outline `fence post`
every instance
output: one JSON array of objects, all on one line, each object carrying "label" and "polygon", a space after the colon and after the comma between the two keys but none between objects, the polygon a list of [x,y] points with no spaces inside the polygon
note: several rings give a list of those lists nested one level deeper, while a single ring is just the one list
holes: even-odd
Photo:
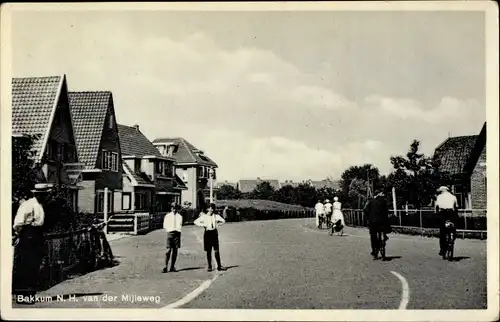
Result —
[{"label": "fence post", "polygon": [[364,222],[365,224],[364,219],[364,212],[362,211],[360,211],[361,215],[361,226],[364,227]]},{"label": "fence post", "polygon": [[134,235],[137,235],[138,227],[137,228],[138,224],[138,217],[135,213],[134,216],[134,221],[133,219],[134,230]]},{"label": "fence post", "polygon": [[399,210],[398,215],[399,221],[399,225],[402,226],[402,225],[401,210],[400,212]]},{"label": "fence post", "polygon": [[422,215],[422,211],[423,210],[419,209],[419,218],[420,222],[421,234],[423,237],[423,228]]},{"label": "fence post", "polygon": [[467,214],[465,210],[464,213],[464,230],[467,230]]}]

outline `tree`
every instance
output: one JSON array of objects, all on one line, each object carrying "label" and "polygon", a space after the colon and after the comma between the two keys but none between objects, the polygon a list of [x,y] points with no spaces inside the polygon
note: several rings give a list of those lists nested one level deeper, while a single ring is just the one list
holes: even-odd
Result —
[{"label": "tree", "polygon": [[387,177],[387,186],[395,187],[396,191],[398,207],[407,203],[412,204],[417,208],[428,205],[432,200],[437,188],[445,179],[445,175],[438,171],[438,165],[432,157],[428,157],[419,152],[420,142],[417,140],[413,140],[407,153],[406,156],[395,156],[390,159],[395,170]]},{"label": "tree", "polygon": [[296,188],[296,197],[297,195],[296,203],[302,206],[307,207],[314,207],[314,206],[319,199],[318,198],[317,192],[315,188],[310,185],[305,183],[300,183]]},{"label": "tree", "polygon": [[279,189],[275,192],[272,199],[275,201],[290,204],[296,204],[297,202],[297,193],[296,188],[290,185],[285,185]]},{"label": "tree", "polygon": [[268,181],[263,181],[258,184],[254,189],[251,194],[251,199],[259,199],[268,200],[272,199],[273,196],[275,192],[275,190]]},{"label": "tree", "polygon": [[[373,188],[380,185],[380,176],[378,168],[370,164],[365,164],[361,166],[352,166],[350,167],[342,173],[340,182],[341,192],[341,197],[344,202],[345,207],[355,208],[359,206],[360,202],[359,198],[361,197],[361,186],[365,185],[363,198],[366,199],[368,185],[367,180],[370,179],[370,186],[373,194]],[[351,188],[356,189],[356,192],[350,192]],[[355,183],[352,181],[356,179]]]},{"label": "tree", "polygon": [[218,190],[217,194],[217,198],[220,200],[224,200],[239,199],[241,196],[241,194],[237,189],[230,185],[222,185]]}]

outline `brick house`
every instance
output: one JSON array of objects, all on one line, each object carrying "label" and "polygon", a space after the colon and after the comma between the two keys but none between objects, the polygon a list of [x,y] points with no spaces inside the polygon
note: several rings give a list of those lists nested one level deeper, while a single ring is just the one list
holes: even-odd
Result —
[{"label": "brick house", "polygon": [[154,145],[161,154],[166,157],[173,157],[175,160],[175,169],[176,173],[187,187],[187,189],[182,191],[182,205],[189,205],[193,209],[199,209],[209,201],[210,194],[209,189],[209,184],[210,170],[213,174],[213,200],[217,200],[217,193],[216,172],[217,164],[200,150],[183,138],[158,138],[153,141]]},{"label": "brick house", "polygon": [[78,152],[80,159],[85,165],[82,175],[81,185],[85,188],[79,192],[79,205],[80,211],[102,215],[104,211],[104,198],[105,188],[108,188],[108,214],[114,213],[114,204],[115,196],[120,194],[122,187],[122,171],[121,151],[112,93],[108,91],[95,91],[91,92],[70,92],[69,97],[75,131]]},{"label": "brick house", "polygon": [[151,214],[161,219],[166,213],[171,202],[181,202],[181,195],[187,188],[179,177],[175,174],[175,160],[173,157],[163,156],[140,130],[138,125],[132,126],[118,125],[123,163],[123,190],[119,199],[115,202],[115,206],[120,206],[120,213]]},{"label": "brick house", "polygon": [[478,135],[451,137],[447,139],[435,149],[434,158],[439,164],[438,168],[440,172],[447,173],[450,177],[450,181],[444,183],[451,187],[451,191],[458,197],[459,208],[479,210],[487,208],[486,179],[486,122]]},{"label": "brick house", "polygon": [[[40,139],[35,142],[34,146],[35,160],[38,164],[40,180],[48,183],[66,185],[68,196],[74,210],[78,210],[78,191],[79,187],[77,182],[81,172],[77,170],[82,166],[79,162],[78,153],[76,147],[75,132],[69,104],[66,76],[60,76],[17,78],[12,78],[12,133],[13,143],[17,140],[22,140],[25,135],[41,135]],[[41,159],[46,155],[46,161]]]}]

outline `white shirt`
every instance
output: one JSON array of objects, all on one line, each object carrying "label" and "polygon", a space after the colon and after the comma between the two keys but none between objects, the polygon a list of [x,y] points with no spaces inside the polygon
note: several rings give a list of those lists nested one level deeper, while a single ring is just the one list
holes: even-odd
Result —
[{"label": "white shirt", "polygon": [[206,228],[206,230],[213,230],[217,229],[218,226],[225,223],[225,221],[220,215],[216,214],[211,215],[203,213],[200,214],[200,215],[194,222],[195,225]]},{"label": "white shirt", "polygon": [[339,202],[334,202],[333,207],[335,210],[341,210],[341,203]]},{"label": "white shirt", "polygon": [[439,207],[439,209],[453,209],[454,207],[458,208],[458,204],[457,199],[454,195],[449,192],[444,192],[440,194],[439,194],[436,199],[436,207]]},{"label": "white shirt", "polygon": [[43,208],[40,204],[37,199],[34,197],[30,199],[21,203],[15,217],[14,222],[13,228],[17,229],[24,225],[41,226],[43,225],[45,216]]},{"label": "white shirt", "polygon": [[325,204],[324,207],[326,213],[331,213],[332,211],[332,204],[328,202],[328,203]]},{"label": "white shirt", "polygon": [[164,216],[163,228],[168,232],[171,232],[176,231],[181,232],[183,219],[181,215],[178,213],[171,212]]},{"label": "white shirt", "polygon": [[317,203],[315,206],[316,215],[320,215],[324,214],[324,205],[321,203]]}]

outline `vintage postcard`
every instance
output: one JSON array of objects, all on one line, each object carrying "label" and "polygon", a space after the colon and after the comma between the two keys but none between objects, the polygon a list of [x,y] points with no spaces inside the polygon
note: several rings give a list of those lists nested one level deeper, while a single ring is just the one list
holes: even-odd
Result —
[{"label": "vintage postcard", "polygon": [[1,189],[2,221],[1,318],[12,320],[104,320],[361,321],[493,321],[499,318],[499,264],[498,149],[499,92],[498,5],[491,1],[351,2],[48,3],[4,4],[1,9]]}]

